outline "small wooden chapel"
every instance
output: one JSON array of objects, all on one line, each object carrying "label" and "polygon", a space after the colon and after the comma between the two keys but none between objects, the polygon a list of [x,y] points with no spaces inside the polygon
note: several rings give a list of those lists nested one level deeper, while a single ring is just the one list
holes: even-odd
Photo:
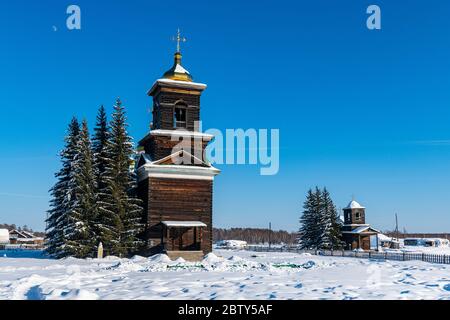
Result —
[{"label": "small wooden chapel", "polygon": [[138,186],[138,194],[144,203],[144,219],[147,226],[144,236],[147,246],[144,255],[166,253],[172,260],[181,257],[187,260],[199,260],[206,254],[212,251],[213,193],[214,178],[221,172],[210,164],[204,156],[205,148],[214,137],[199,131],[201,96],[207,85],[193,81],[193,77],[182,65],[182,56],[179,43],[184,40],[179,31],[176,39],[178,43],[173,65],[161,78],[156,80],[147,94],[153,99],[152,122],[149,133],[138,143],[143,150],[137,164]]},{"label": "small wooden chapel", "polygon": [[373,228],[368,224],[366,224],[366,219],[365,208],[353,199],[343,210],[344,214],[344,222],[342,229],[343,239],[345,243],[345,249],[350,250],[362,250],[366,251],[373,250],[378,250],[378,237],[379,231]]}]

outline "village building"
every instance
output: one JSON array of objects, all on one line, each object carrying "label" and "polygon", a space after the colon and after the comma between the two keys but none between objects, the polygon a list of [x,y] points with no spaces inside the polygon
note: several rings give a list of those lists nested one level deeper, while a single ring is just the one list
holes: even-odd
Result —
[{"label": "village building", "polygon": [[6,229],[0,229],[0,249],[4,249],[5,247],[5,246],[9,244],[9,231]]},{"label": "village building", "polygon": [[448,239],[438,238],[405,238],[404,241],[404,246],[414,246],[433,247],[449,247],[450,243]]},{"label": "village building", "polygon": [[379,233],[378,236],[378,242],[380,247],[386,249],[399,249],[400,247],[400,243],[398,239],[393,237],[387,236],[381,233]]},{"label": "village building", "polygon": [[23,230],[18,230],[14,229],[9,231],[9,244],[17,247],[33,249],[39,249],[43,247],[44,243],[44,238],[35,236],[31,233]]},{"label": "village building", "polygon": [[366,223],[365,207],[361,206],[357,201],[353,200],[343,209],[344,215],[344,222],[342,229],[343,239],[345,243],[345,249],[352,250],[378,250],[378,235],[381,231],[376,230]]},{"label": "village building", "polygon": [[[149,133],[138,143],[142,151],[137,163],[138,185],[138,194],[144,203],[144,219],[147,227],[144,236],[147,246],[143,254],[148,255],[159,253],[165,253],[173,259],[181,257],[187,260],[197,260],[212,251],[212,223],[213,185],[214,177],[221,172],[212,166],[203,156],[205,148],[214,136],[200,132],[197,124],[200,120],[200,104],[201,96],[207,85],[193,81],[191,74],[181,65],[182,56],[178,46],[173,67],[157,80],[148,92],[149,96],[153,98],[153,120]],[[173,149],[182,142],[183,148]],[[194,143],[200,151],[193,149]],[[178,41],[182,40],[178,33]]]}]

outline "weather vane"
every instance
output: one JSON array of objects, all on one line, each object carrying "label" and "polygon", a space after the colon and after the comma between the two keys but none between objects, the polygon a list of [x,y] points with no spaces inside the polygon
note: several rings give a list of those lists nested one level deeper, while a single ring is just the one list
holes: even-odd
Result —
[{"label": "weather vane", "polygon": [[181,42],[186,42],[187,40],[186,38],[181,36],[181,33],[179,27],[177,31],[177,36],[172,38],[172,40],[177,42],[177,52],[180,53],[181,51],[181,47],[180,49],[181,45],[180,47]]}]

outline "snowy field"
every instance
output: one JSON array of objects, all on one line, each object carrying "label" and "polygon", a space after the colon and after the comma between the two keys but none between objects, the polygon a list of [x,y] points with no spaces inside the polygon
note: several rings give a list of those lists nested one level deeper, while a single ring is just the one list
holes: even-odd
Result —
[{"label": "snowy field", "polygon": [[108,258],[101,260],[79,260],[71,258],[59,261],[55,260],[24,258],[0,258],[0,299],[200,299],[398,299],[450,299],[450,265],[431,264],[417,261],[398,262],[334,257],[323,257],[292,253],[259,253],[240,251],[217,250],[198,263],[187,263],[182,260],[170,261],[167,256],[161,255],[150,258],[136,257],[129,259]]}]

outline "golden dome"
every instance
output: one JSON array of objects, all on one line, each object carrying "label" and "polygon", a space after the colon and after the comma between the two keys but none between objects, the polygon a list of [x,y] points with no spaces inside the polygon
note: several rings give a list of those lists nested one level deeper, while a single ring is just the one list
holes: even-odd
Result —
[{"label": "golden dome", "polygon": [[163,75],[163,78],[168,79],[180,81],[192,82],[193,81],[192,77],[188,71],[181,65],[181,62],[182,56],[180,52],[176,52],[175,55],[175,59],[173,67],[169,70]]}]

